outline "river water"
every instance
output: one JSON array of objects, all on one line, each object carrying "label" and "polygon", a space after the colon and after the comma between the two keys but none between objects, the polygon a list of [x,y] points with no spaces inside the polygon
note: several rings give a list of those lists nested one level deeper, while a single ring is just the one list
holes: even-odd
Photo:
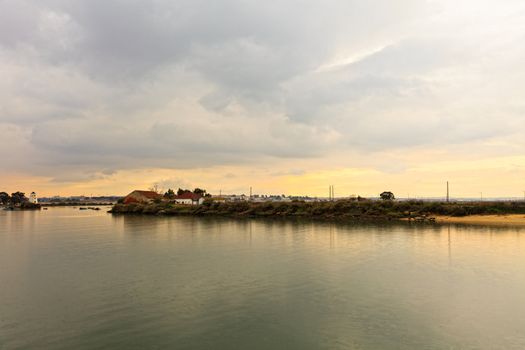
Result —
[{"label": "river water", "polygon": [[104,211],[80,211],[76,208],[53,208],[39,212],[0,212],[0,349],[525,349],[525,229],[472,226],[359,225],[260,220],[239,220],[199,218],[114,217]]}]

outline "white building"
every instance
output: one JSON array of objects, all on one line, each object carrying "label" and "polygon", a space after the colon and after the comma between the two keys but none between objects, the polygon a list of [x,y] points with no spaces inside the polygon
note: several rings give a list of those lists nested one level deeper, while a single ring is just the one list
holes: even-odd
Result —
[{"label": "white building", "polygon": [[203,196],[189,192],[188,193],[184,193],[180,195],[175,196],[174,200],[177,204],[194,205],[199,205],[203,204],[205,198]]},{"label": "white building", "polygon": [[38,203],[38,199],[35,192],[30,193],[29,202],[33,204],[37,204]]}]

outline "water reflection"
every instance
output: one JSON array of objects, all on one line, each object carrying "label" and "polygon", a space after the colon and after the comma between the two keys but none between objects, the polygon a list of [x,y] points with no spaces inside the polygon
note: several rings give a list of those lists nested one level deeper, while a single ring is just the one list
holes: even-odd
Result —
[{"label": "water reflection", "polygon": [[451,265],[452,261],[452,247],[451,234],[450,229],[451,231],[450,225],[448,225],[447,228],[448,245],[448,249],[449,265]]},{"label": "water reflection", "polygon": [[60,208],[44,212],[0,214],[0,348],[72,348],[79,349],[102,348],[211,348],[362,349],[525,348],[525,308],[521,300],[525,290],[525,257],[522,253],[524,228],[457,225],[371,224],[314,222],[305,220],[233,220],[221,218],[113,216],[102,213],[86,213]]}]

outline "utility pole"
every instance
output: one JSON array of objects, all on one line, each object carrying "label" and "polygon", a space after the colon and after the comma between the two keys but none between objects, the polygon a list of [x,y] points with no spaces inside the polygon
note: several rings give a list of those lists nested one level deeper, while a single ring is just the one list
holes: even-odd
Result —
[{"label": "utility pole", "polygon": [[480,192],[481,197],[481,201],[483,201],[483,192]]},{"label": "utility pole", "polygon": [[250,199],[252,199],[252,187],[250,187]]},{"label": "utility pole", "polygon": [[334,187],[332,184],[332,200],[335,201],[335,194]]},{"label": "utility pole", "polygon": [[449,183],[447,180],[447,194],[446,199],[447,203],[448,203],[450,199],[449,194]]}]

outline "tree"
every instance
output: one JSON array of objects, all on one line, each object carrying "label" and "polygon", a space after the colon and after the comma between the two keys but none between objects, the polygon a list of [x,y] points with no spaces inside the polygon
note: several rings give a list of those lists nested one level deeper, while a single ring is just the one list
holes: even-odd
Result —
[{"label": "tree", "polygon": [[28,201],[29,200],[25,197],[25,193],[18,191],[19,192],[12,193],[11,196],[11,202],[13,205],[17,205]]},{"label": "tree", "polygon": [[206,195],[206,191],[205,189],[195,188],[193,192],[195,194],[199,195],[204,196]]},{"label": "tree", "polygon": [[164,195],[165,198],[172,199],[175,197],[175,192],[170,188]]},{"label": "tree", "polygon": [[153,185],[153,186],[149,188],[149,191],[155,192],[159,194],[163,191],[161,191],[159,192],[158,184],[156,183],[154,184]]},{"label": "tree", "polygon": [[10,197],[8,193],[4,192],[0,192],[0,204],[5,205],[7,205],[9,203],[10,199]]},{"label": "tree", "polygon": [[187,189],[185,189],[179,188],[177,192],[177,195],[181,195],[187,193],[191,193],[191,191]]},{"label": "tree", "polygon": [[393,193],[389,191],[386,191],[380,194],[380,198],[383,200],[395,200],[395,197]]}]

